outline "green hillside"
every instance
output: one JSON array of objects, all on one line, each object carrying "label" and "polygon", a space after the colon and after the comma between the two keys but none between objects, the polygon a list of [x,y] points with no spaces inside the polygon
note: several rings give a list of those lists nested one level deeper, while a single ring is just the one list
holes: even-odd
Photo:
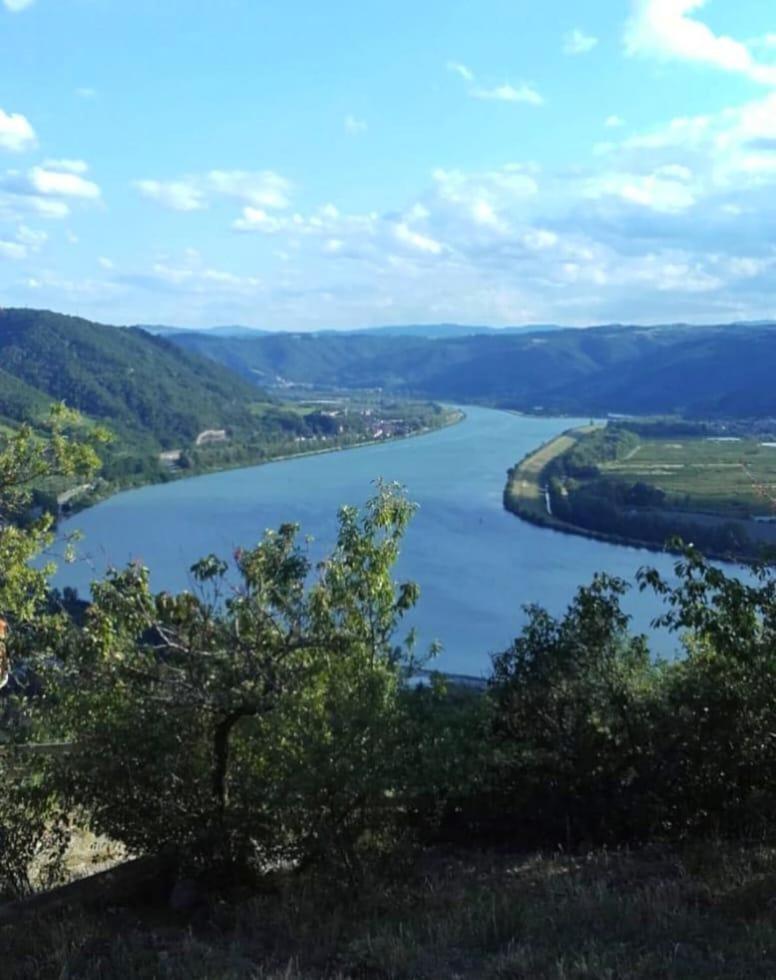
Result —
[{"label": "green hillside", "polygon": [[[82,506],[119,488],[168,479],[182,475],[253,464],[294,453],[341,448],[384,436],[388,429],[380,420],[383,409],[389,414],[391,436],[407,435],[446,423],[452,416],[433,405],[374,399],[337,408],[313,402],[288,404],[268,396],[259,386],[226,366],[139,328],[117,328],[47,311],[0,309],[0,432],[26,422],[43,423],[53,402],[63,402],[111,431],[114,441],[101,449],[102,465],[99,478],[91,485],[77,487],[76,497],[68,497],[68,506]],[[61,508],[66,487],[58,484],[39,488],[45,497],[37,502],[50,507],[55,495]]]},{"label": "green hillside", "polygon": [[147,448],[171,448],[183,442],[193,442],[203,429],[251,425],[250,403],[260,397],[255,387],[247,385],[224,368],[140,330],[116,328],[50,312],[21,309],[0,310],[0,413],[10,420],[36,419],[51,400],[62,400],[91,418],[107,423],[126,443]]}]

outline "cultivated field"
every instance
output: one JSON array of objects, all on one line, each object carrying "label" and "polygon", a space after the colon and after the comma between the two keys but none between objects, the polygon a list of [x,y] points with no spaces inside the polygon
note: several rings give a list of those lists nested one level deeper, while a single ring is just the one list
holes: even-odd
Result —
[{"label": "cultivated field", "polygon": [[667,493],[666,506],[676,509],[741,517],[776,515],[776,445],[759,442],[753,439],[721,440],[702,438],[670,438],[662,439],[642,438],[640,443],[625,459],[599,464],[603,475],[629,483],[642,481],[660,488]]}]

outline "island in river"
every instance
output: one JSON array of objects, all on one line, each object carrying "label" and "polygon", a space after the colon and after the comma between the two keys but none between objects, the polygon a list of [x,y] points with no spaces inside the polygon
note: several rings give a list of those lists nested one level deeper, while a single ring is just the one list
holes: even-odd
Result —
[{"label": "island in river", "polygon": [[632,420],[577,427],[564,433],[528,455],[509,471],[503,499],[506,508],[524,519],[559,530],[616,542],[663,550],[669,540],[676,551],[680,541],[691,543],[710,556],[726,560],[773,560],[776,552],[776,441],[761,432],[754,433],[745,423],[693,422],[672,419]]}]

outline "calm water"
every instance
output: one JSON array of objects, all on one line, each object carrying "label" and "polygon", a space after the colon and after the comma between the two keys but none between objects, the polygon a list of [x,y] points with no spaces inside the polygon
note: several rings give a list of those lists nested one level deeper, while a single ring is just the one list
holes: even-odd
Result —
[{"label": "calm water", "polygon": [[[217,474],[123,493],[74,518],[67,529],[80,528],[86,536],[78,548],[84,560],[60,570],[55,584],[76,586],[83,594],[106,567],[137,559],[151,567],[154,588],[176,590],[191,584],[187,570],[198,557],[214,552],[229,557],[236,546],[255,544],[264,529],[286,521],[300,522],[303,532],[314,536],[313,555],[317,556],[334,541],[337,508],[344,503],[360,504],[368,497],[377,476],[403,483],[420,508],[406,539],[398,573],[421,584],[421,600],[413,618],[421,647],[437,639],[445,648],[435,664],[444,670],[473,674],[487,673],[490,654],[506,646],[524,621],[521,605],[538,601],[557,614],[567,605],[577,587],[601,570],[630,579],[642,564],[649,563],[668,573],[673,563],[665,556],[564,535],[524,523],[501,508],[507,468],[533,448],[572,425],[576,420],[527,418],[481,408],[467,408],[467,419],[457,426],[416,439]],[[636,629],[646,630],[657,609],[652,596],[633,594],[627,599]],[[668,653],[671,640],[656,637],[656,648]]]}]

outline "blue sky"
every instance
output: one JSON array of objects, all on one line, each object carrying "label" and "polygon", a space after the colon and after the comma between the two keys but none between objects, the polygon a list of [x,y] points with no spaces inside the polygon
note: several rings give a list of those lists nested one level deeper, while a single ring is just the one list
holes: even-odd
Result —
[{"label": "blue sky", "polygon": [[447,321],[467,323],[722,321],[776,316],[776,6],[767,0],[548,0],[391,0],[274,0],[0,0],[0,304],[44,307],[116,323],[147,322],[201,326],[234,322],[281,330]]}]

